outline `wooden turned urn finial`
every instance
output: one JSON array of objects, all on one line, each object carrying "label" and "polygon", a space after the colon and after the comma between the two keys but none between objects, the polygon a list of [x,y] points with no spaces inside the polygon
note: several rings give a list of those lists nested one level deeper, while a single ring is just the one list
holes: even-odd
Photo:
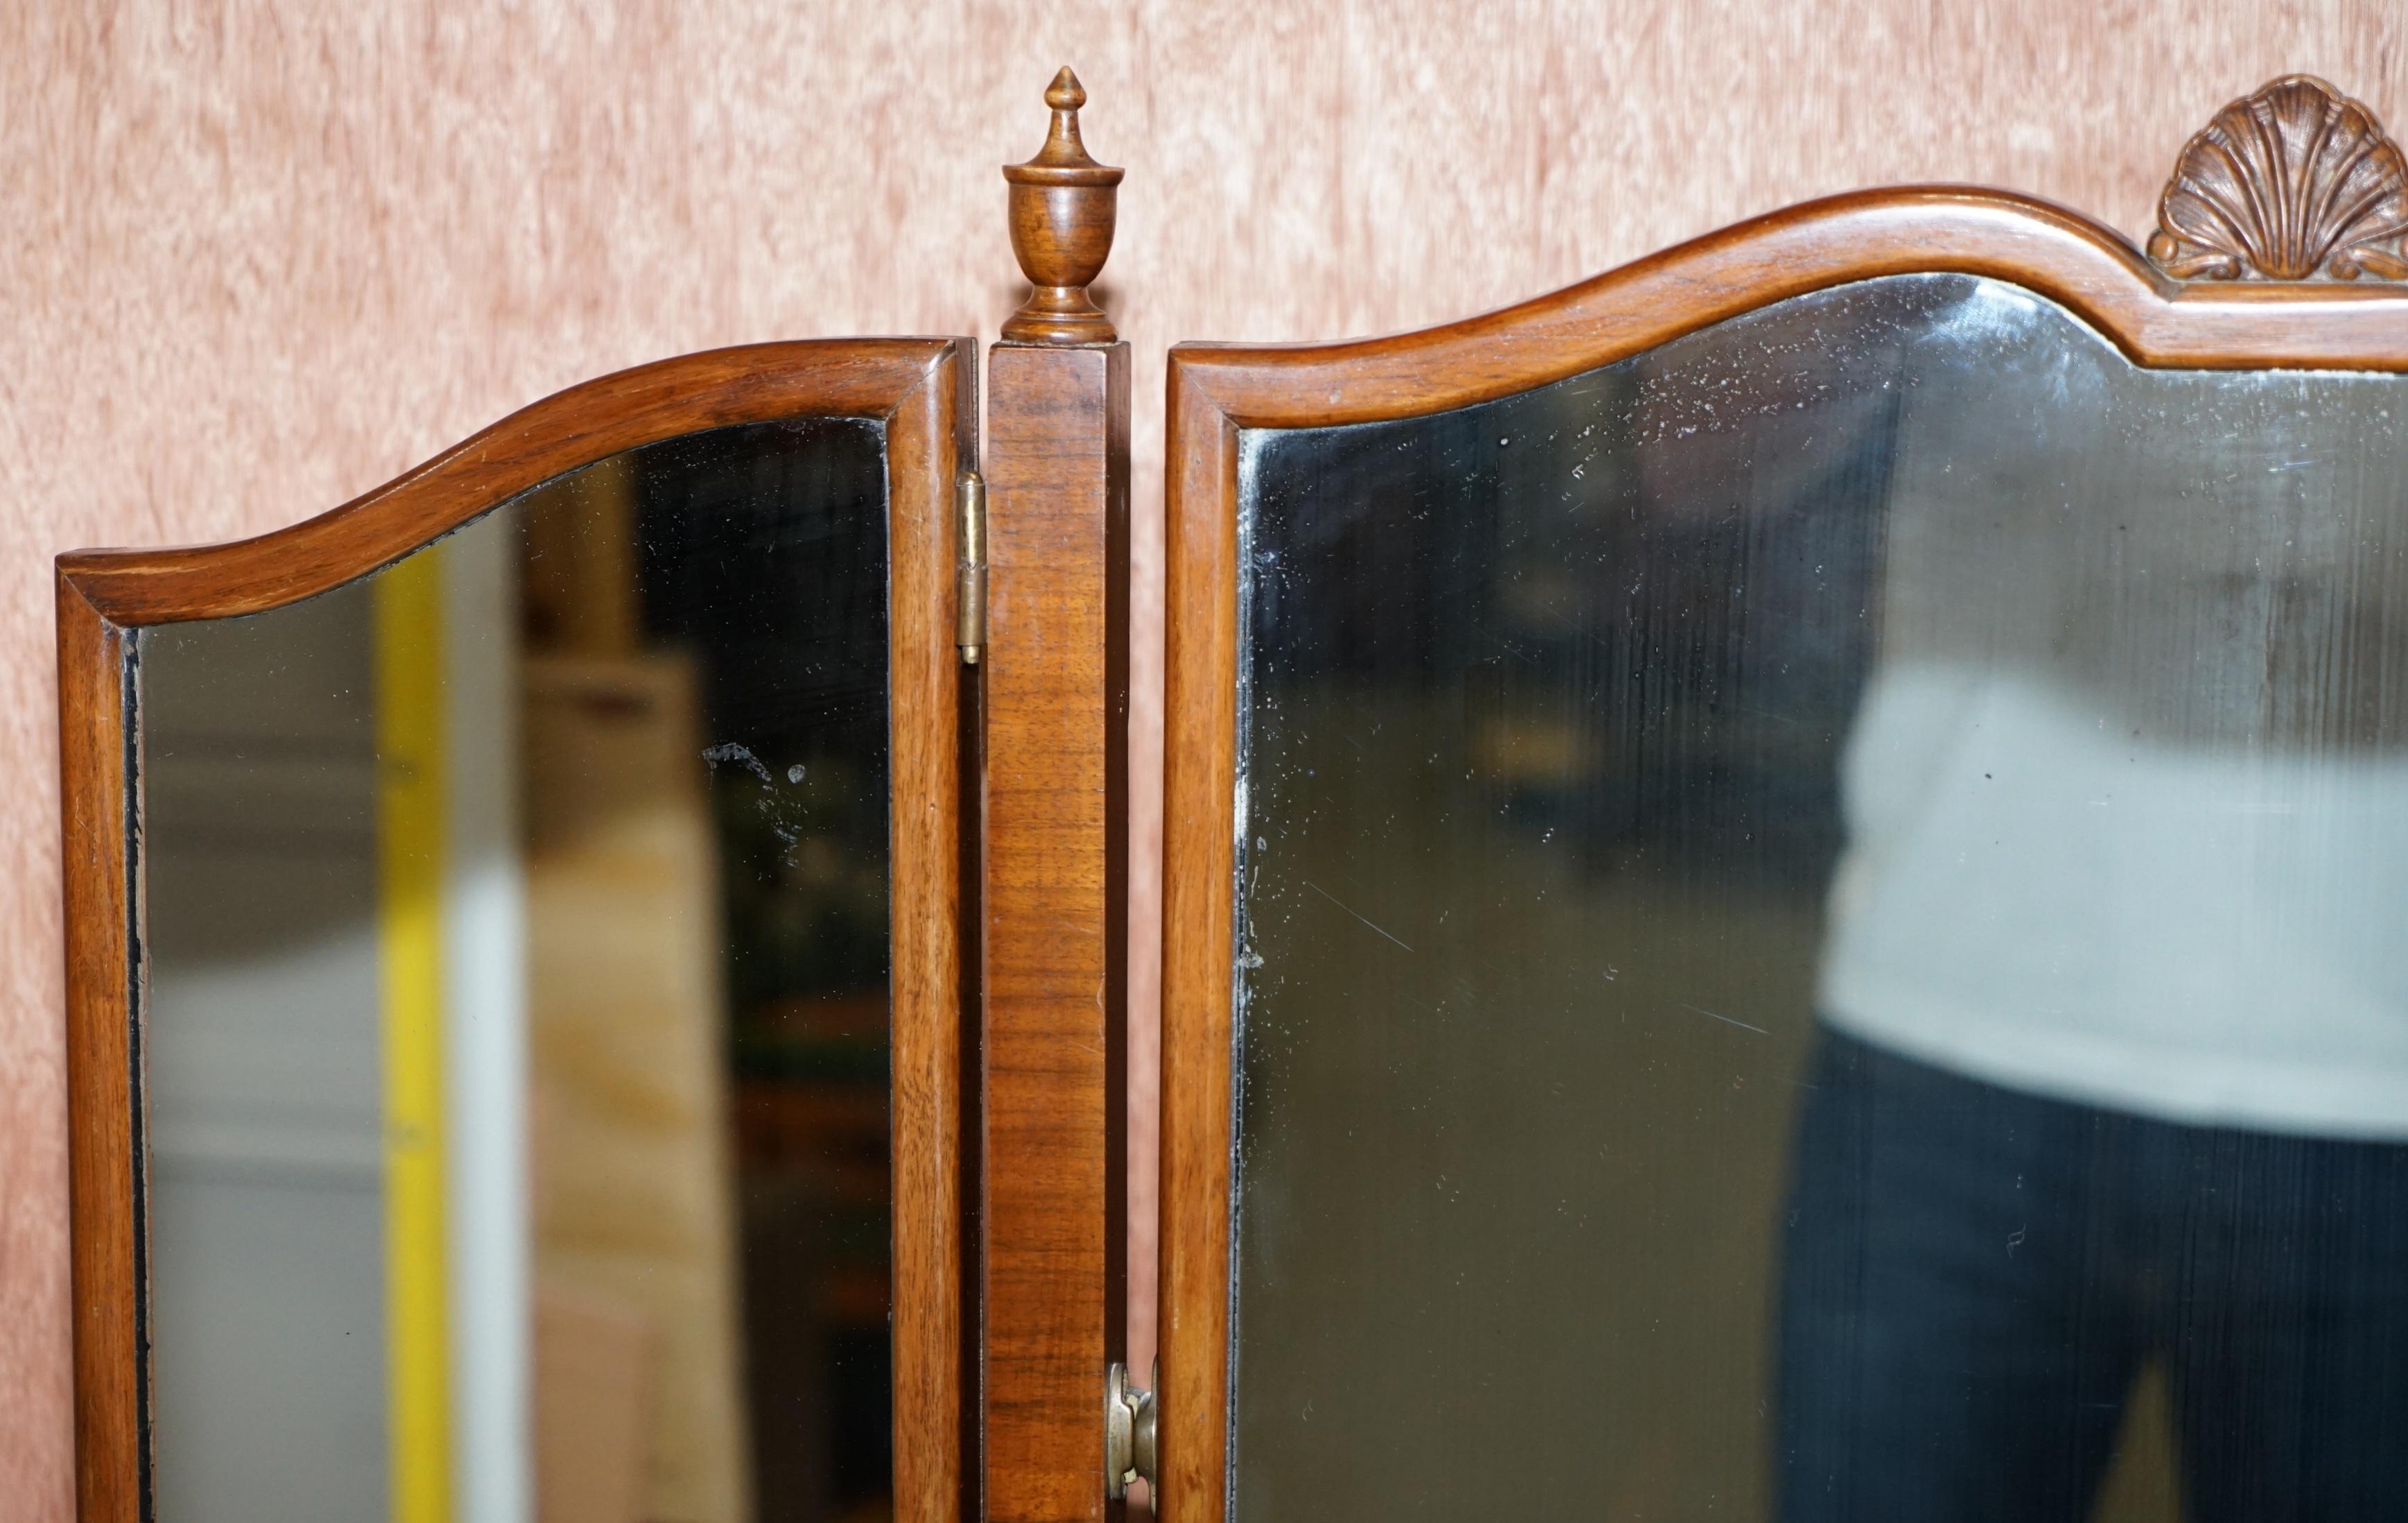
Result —
[{"label": "wooden turned urn finial", "polygon": [[1117,190],[1125,170],[1097,164],[1082,144],[1077,114],[1087,96],[1070,67],[1064,66],[1044,94],[1053,115],[1048,139],[1036,156],[1026,163],[1005,166],[1011,242],[1022,269],[1035,289],[1001,329],[1002,338],[1014,343],[1073,345],[1110,344],[1118,338],[1112,323],[1086,291],[1106,262],[1113,237]]}]

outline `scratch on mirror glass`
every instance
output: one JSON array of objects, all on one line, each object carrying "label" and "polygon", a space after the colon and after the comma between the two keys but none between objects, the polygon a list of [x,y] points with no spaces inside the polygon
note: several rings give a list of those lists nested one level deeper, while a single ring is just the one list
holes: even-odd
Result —
[{"label": "scratch on mirror glass", "polygon": [[1375,932],[1409,953],[1414,949],[1388,931],[1309,880],[1300,880],[1304,885],[1321,896]]},{"label": "scratch on mirror glass", "polygon": [[1680,1008],[1709,1018],[1760,1034],[1771,1035],[1767,1028],[1692,1005],[1683,1004]]}]

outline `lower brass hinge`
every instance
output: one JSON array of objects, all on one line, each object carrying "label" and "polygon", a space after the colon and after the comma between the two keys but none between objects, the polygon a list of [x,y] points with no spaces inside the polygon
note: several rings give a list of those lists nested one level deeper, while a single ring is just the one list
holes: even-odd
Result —
[{"label": "lower brass hinge", "polygon": [[987,574],[986,554],[986,493],[982,479],[975,470],[962,472],[956,481],[957,538],[957,640],[964,664],[978,665],[985,642]]},{"label": "lower brass hinge", "polygon": [[1156,1485],[1156,1412],[1154,1393],[1130,1387],[1125,1364],[1115,1361],[1108,1365],[1105,1416],[1107,1495],[1110,1500],[1123,1500],[1129,1481],[1142,1477],[1152,1487]]}]

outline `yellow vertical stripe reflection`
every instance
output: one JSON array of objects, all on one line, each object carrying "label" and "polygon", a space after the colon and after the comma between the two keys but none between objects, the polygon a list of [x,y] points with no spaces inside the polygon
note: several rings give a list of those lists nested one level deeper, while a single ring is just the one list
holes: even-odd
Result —
[{"label": "yellow vertical stripe reflection", "polygon": [[383,1082],[387,1375],[392,1523],[450,1523],[451,1500],[442,1067],[442,902],[445,817],[440,547],[390,567],[374,578],[374,636],[379,786],[380,962]]}]

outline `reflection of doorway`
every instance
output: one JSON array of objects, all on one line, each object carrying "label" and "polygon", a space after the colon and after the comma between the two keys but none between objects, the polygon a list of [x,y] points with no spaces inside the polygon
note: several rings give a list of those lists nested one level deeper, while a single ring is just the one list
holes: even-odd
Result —
[{"label": "reflection of doorway", "polygon": [[[571,1004],[593,1011],[642,982],[635,969],[599,973],[648,944],[679,971],[654,1005],[700,1045],[680,1048],[698,1081],[676,1112],[707,1114],[713,1168],[680,1170],[724,1211],[713,1320],[736,1344],[723,1390],[750,1414],[716,1426],[760,1519],[878,1517],[890,1508],[884,539],[882,441],[873,424],[829,421],[703,436],[609,463],[529,500],[526,542],[528,783],[540,950],[547,884],[566,895],[556,926],[561,977],[594,992]],[[656,853],[677,840],[675,869],[657,855],[649,889],[623,864],[557,878],[558,841],[633,842],[648,809]],[[538,1037],[538,1092],[579,1081],[595,1048],[621,1049],[625,1032],[605,1027],[550,1064]],[[587,1204],[623,1239],[659,1216],[604,1186],[608,1166],[596,1166]],[[542,1177],[549,1180],[592,1149],[538,1146]],[[654,1487],[650,1517],[681,1516]],[[656,1084],[663,1064],[637,1062],[642,1080]],[[548,1004],[538,963],[538,1032]]]},{"label": "reflection of doorway", "polygon": [[585,657],[531,651],[523,671],[526,771],[538,1476],[544,1523],[596,1518],[741,1523],[750,1516],[743,1433],[735,1232],[727,1179],[714,841],[694,756],[697,724],[691,663],[652,653]]}]

